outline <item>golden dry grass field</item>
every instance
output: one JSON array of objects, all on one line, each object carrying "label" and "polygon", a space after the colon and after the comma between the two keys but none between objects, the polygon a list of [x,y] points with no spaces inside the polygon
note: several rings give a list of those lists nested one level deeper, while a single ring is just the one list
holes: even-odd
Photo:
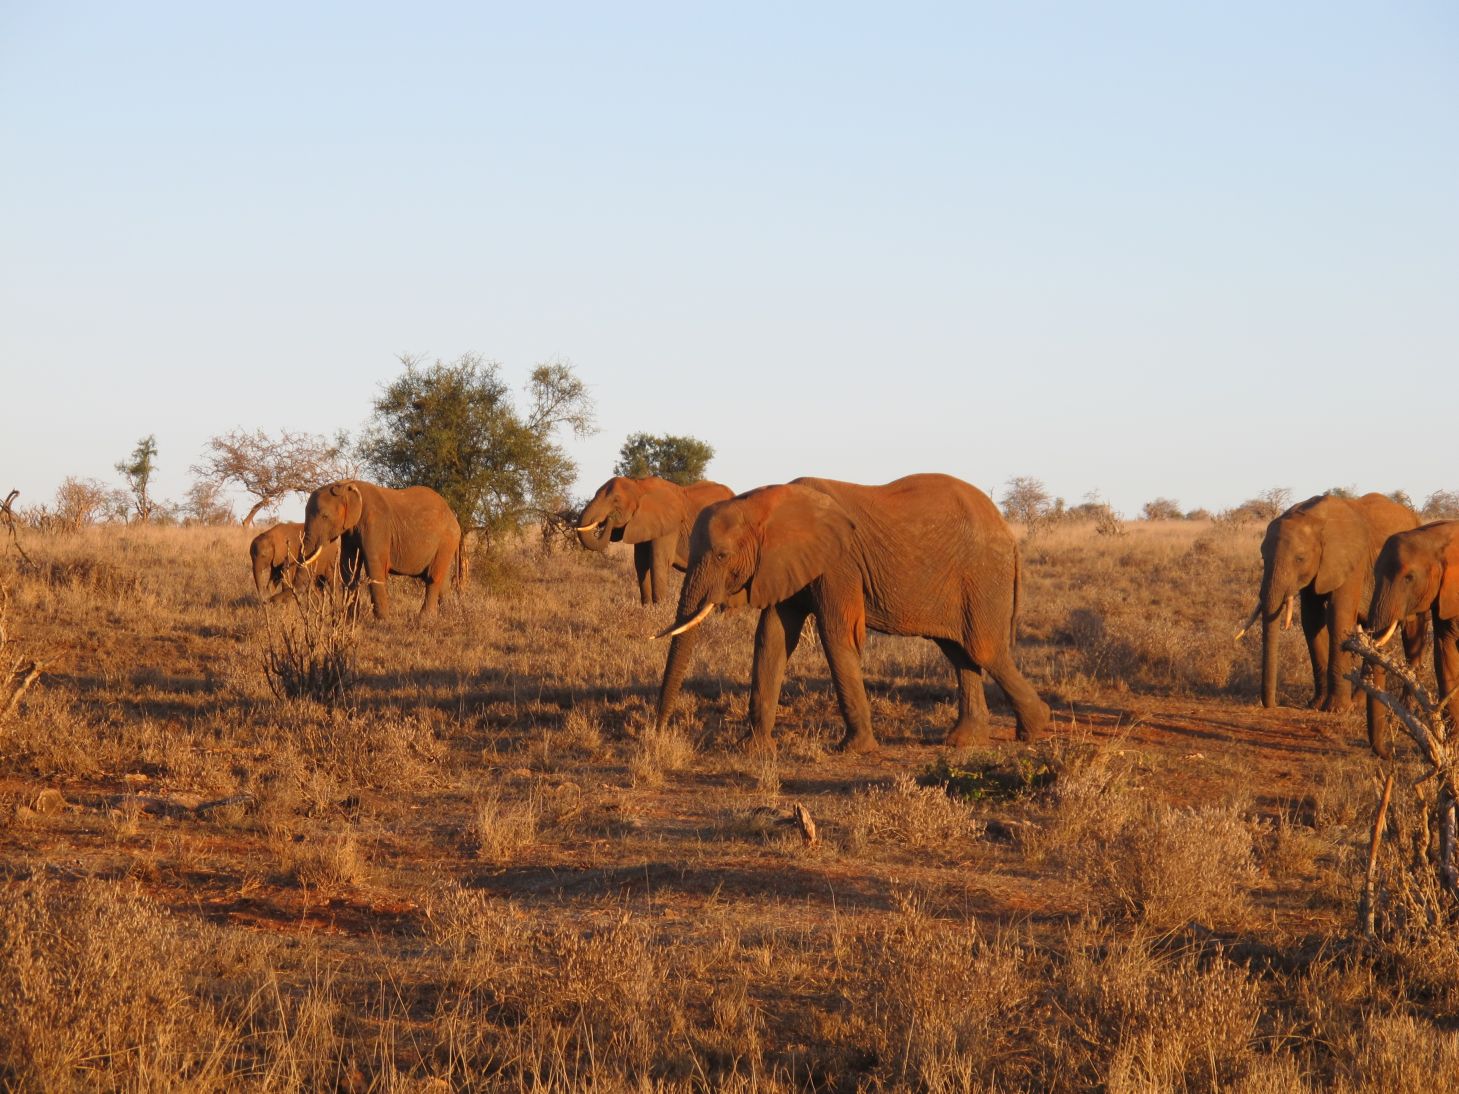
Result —
[{"label": "golden dry grass field", "polygon": [[[645,640],[673,611],[638,607],[627,554],[547,553],[526,540],[424,626],[412,617],[419,586],[396,578],[396,619],[316,635],[355,659],[343,700],[332,706],[274,694],[263,667],[310,620],[295,604],[260,606],[250,583],[245,529],[92,528],[73,535],[21,534],[31,565],[10,552],[0,566],[8,598],[6,663],[33,656],[45,673],[0,727],[0,1085],[21,1090],[967,1090],[1432,1090],[1459,1077],[1459,954],[1445,932],[1403,931],[1365,942],[1354,927],[1377,772],[1359,715],[1309,715],[1305,658],[1294,636],[1283,645],[1284,708],[1257,707],[1258,645],[1230,639],[1256,594],[1260,528],[1171,521],[1102,537],[1086,526],[1044,532],[1027,542],[1019,661],[1057,713],[1051,738],[1022,745],[994,688],[995,746],[953,754],[936,744],[955,712],[951,673],[931,642],[872,636],[865,667],[881,752],[853,758],[829,750],[842,731],[821,652],[809,636],[790,666],[773,759],[741,753],[753,618],[711,620],[672,732],[657,736],[650,715],[666,647]],[[812,846],[786,820],[799,802],[820,834]]]}]

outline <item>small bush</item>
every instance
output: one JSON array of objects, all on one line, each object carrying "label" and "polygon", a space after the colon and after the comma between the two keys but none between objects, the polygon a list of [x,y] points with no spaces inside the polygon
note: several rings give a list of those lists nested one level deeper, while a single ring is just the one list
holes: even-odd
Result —
[{"label": "small bush", "polygon": [[897,776],[889,788],[874,787],[855,792],[850,803],[850,842],[853,848],[874,844],[926,851],[970,850],[973,842],[982,836],[987,826],[972,813],[967,804],[950,796],[944,788],[919,786],[910,775],[904,773]]},{"label": "small bush", "polygon": [[293,609],[278,622],[272,612],[267,617],[266,644],[263,654],[263,670],[271,691],[277,698],[306,698],[331,706],[348,703],[357,678],[357,651],[360,586],[351,585],[335,596],[327,591],[310,589],[304,596],[292,598]]},{"label": "small bush", "polygon": [[509,860],[515,853],[531,845],[536,840],[541,810],[536,794],[517,800],[505,800],[497,790],[491,789],[477,799],[474,805],[468,832],[477,856],[485,861],[496,862]]}]

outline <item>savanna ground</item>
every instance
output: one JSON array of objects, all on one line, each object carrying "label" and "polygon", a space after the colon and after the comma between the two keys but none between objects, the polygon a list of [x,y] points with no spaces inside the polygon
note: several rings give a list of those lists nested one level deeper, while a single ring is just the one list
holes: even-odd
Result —
[{"label": "savanna ground", "polygon": [[[935,743],[955,715],[951,674],[930,642],[872,636],[865,665],[881,752],[868,759],[830,751],[842,728],[813,636],[790,665],[773,759],[741,753],[753,618],[742,614],[709,622],[684,707],[663,737],[650,718],[665,646],[644,640],[673,610],[638,608],[626,558],[518,546],[426,626],[413,620],[419,586],[395,580],[395,619],[350,628],[326,618],[307,648],[354,650],[353,682],[335,705],[274,695],[263,664],[305,625],[299,607],[256,602],[241,529],[98,528],[71,535],[21,534],[32,564],[5,556],[10,661],[25,654],[46,671],[0,728],[0,1080],[13,1089],[794,1089],[1426,1090],[1459,1077],[1459,953],[1444,934],[1411,929],[1366,942],[1353,927],[1377,776],[1359,717],[1305,712],[1309,676],[1295,635],[1283,644],[1284,708],[1257,708],[1257,643],[1230,639],[1256,594],[1259,529],[1182,522],[1130,526],[1123,537],[1059,528],[1027,541],[1020,660],[1058,716],[1050,739],[1022,745],[994,688],[995,746],[951,753]],[[812,846],[785,820],[801,802],[820,833]]]}]

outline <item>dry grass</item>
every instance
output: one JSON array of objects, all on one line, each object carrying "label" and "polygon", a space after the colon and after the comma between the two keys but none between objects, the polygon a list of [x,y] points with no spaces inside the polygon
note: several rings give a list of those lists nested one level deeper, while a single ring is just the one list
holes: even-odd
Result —
[{"label": "dry grass", "polygon": [[[789,668],[773,757],[735,750],[744,727],[753,618],[743,612],[707,623],[684,703],[666,734],[650,728],[663,649],[644,640],[672,610],[638,608],[626,556],[521,550],[428,625],[406,617],[338,629],[346,687],[282,689],[264,670],[292,606],[263,610],[250,592],[244,530],[99,529],[26,539],[33,565],[0,562],[10,601],[7,633],[47,669],[0,728],[0,1086],[17,1089],[506,1090],[1419,1090],[1458,1072],[1459,970],[1447,927],[1431,928],[1418,902],[1382,940],[1357,942],[1353,908],[1374,795],[1360,720],[1254,708],[1258,651],[1229,640],[1256,590],[1258,530],[1178,523],[1131,526],[1123,537],[1050,529],[1028,548],[1020,659],[1058,716],[1053,742],[1017,745],[1002,697],[990,691],[995,745],[971,754],[934,745],[956,714],[947,662],[930,642],[871,636],[863,659],[881,754],[848,758],[830,750],[842,727],[813,635]],[[251,803],[198,815],[144,808],[151,799],[190,802],[233,795]],[[1306,699],[1304,655],[1293,641],[1283,648],[1287,703]],[[796,801],[814,816],[821,840],[807,847],[784,821]]]}]

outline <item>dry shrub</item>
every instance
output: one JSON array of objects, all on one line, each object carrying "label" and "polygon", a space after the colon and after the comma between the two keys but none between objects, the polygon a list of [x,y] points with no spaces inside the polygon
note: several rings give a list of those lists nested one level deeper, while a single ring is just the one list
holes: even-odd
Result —
[{"label": "dry shrub", "polygon": [[1338,1079],[1330,1088],[1343,1092],[1382,1091],[1386,1094],[1428,1094],[1434,1090],[1452,1089],[1459,1080],[1459,1035],[1451,1030],[1442,1030],[1421,1018],[1402,1013],[1385,1015],[1369,1015],[1360,1028],[1350,1032],[1351,1055],[1344,1053]]},{"label": "dry shrub", "polygon": [[561,736],[562,742],[566,747],[590,756],[596,754],[603,746],[603,728],[601,710],[591,705],[578,705],[568,711],[563,721]]},{"label": "dry shrub", "polygon": [[271,611],[266,617],[266,637],[262,661],[264,674],[272,693],[279,698],[306,698],[331,706],[348,702],[358,675],[358,633],[361,604],[359,585],[349,585],[337,593],[311,587],[302,597],[291,597],[280,619]]},{"label": "dry shrub", "polygon": [[907,850],[969,853],[974,842],[982,836],[986,826],[963,801],[953,798],[942,787],[921,787],[908,773],[900,773],[888,788],[874,787],[856,791],[849,804],[848,843],[852,850],[874,845],[898,847]]},{"label": "dry shrub", "polygon": [[1239,918],[1248,907],[1248,889],[1254,879],[1252,828],[1234,804],[1181,808],[1154,801],[1129,783],[1127,772],[1113,761],[1112,751],[1106,747],[1068,763],[1057,775],[1050,814],[1043,827],[1030,837],[1029,847],[1035,860],[1052,859],[1090,886],[1096,905],[1106,910],[1121,911],[1157,925],[1178,926],[1193,920],[1205,923],[1228,922]]},{"label": "dry shrub", "polygon": [[468,828],[468,836],[478,858],[490,862],[505,861],[537,841],[542,802],[534,791],[524,799],[505,800],[497,789],[489,789],[474,802]]},{"label": "dry shrub", "polygon": [[9,1089],[57,1090],[90,1087],[160,1089],[181,1081],[195,1089],[220,1088],[229,1031],[191,994],[186,977],[196,975],[205,958],[200,946],[183,938],[150,900],[113,885],[89,881],[65,888],[43,879],[0,886],[0,1037],[0,1084]]},{"label": "dry shrub", "polygon": [[412,713],[383,711],[354,714],[334,711],[295,727],[302,750],[311,761],[325,768],[346,786],[388,788],[398,793],[434,778],[443,750],[432,721],[424,712]]},{"label": "dry shrub", "polygon": [[1100,1084],[1110,1091],[1159,1090],[1220,1090],[1242,1074],[1251,1061],[1260,1017],[1259,986],[1240,968],[1218,957],[1203,963],[1193,954],[1158,954],[1148,936],[1079,924],[1070,930],[1064,962],[1056,972],[1060,1007],[1072,1029],[1063,1030],[1061,1054],[1066,1067],[1086,1081],[1073,1085]]},{"label": "dry shrub", "polygon": [[527,934],[527,922],[523,913],[510,902],[485,893],[464,888],[459,883],[451,882],[430,893],[424,907],[427,936],[433,944],[445,950],[457,961],[475,963],[484,967],[489,975],[522,946]]},{"label": "dry shrub", "polygon": [[366,880],[369,871],[368,856],[355,832],[346,828],[320,834],[312,833],[302,840],[281,830],[273,834],[280,864],[284,872],[307,889],[335,890],[357,886]]},{"label": "dry shrub", "polygon": [[687,766],[694,754],[693,745],[681,731],[671,726],[661,730],[655,727],[645,729],[633,746],[629,759],[629,768],[636,784],[651,786],[663,785],[666,775]]},{"label": "dry shrub", "polygon": [[987,940],[971,922],[942,922],[927,915],[913,902],[905,902],[892,924],[870,938],[864,965],[876,990],[863,1003],[869,1046],[880,1061],[882,1072],[895,1089],[907,1085],[929,1091],[956,1091],[974,1089],[1000,1081],[1013,1089],[1028,1084],[1028,1048],[1038,1026],[1033,1006],[1041,989],[1042,962],[1035,950],[1005,937]]},{"label": "dry shrub", "polygon": [[[509,905],[447,890],[432,907],[432,937],[450,948],[457,991],[442,994],[432,1023],[449,1034],[453,1056],[463,1074],[492,1074],[494,1086],[513,1085],[523,1089],[616,1089],[644,1087],[654,1074],[667,1070],[678,1045],[668,1035],[685,1027],[684,1007],[673,995],[663,945],[656,945],[648,928],[626,916],[605,928],[588,930],[554,929],[517,923]],[[503,923],[508,930],[493,937]]]}]

